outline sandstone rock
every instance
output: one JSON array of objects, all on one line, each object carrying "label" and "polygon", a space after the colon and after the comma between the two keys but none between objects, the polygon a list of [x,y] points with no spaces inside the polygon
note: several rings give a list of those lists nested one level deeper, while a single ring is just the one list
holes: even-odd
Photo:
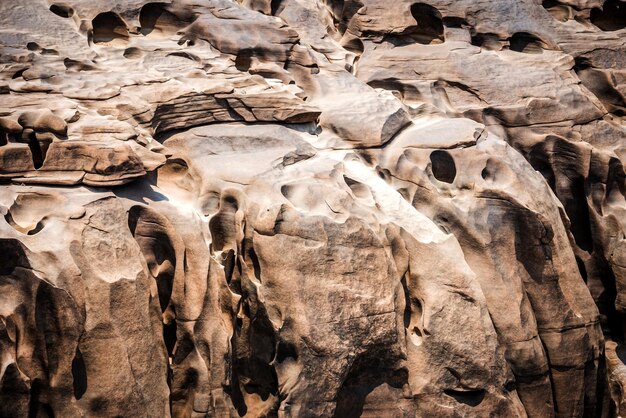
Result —
[{"label": "sandstone rock", "polygon": [[275,417],[611,417],[625,414],[626,212],[626,26],[623,0],[577,0],[545,1],[356,0],[54,1],[0,2],[0,416]]}]

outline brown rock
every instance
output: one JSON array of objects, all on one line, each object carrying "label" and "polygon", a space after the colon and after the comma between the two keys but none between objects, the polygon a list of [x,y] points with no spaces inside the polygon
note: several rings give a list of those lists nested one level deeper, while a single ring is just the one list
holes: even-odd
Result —
[{"label": "brown rock", "polygon": [[0,2],[0,398],[0,416],[275,417],[611,417],[625,414],[626,212],[626,28],[623,1],[445,0],[260,0],[84,1],[44,2]]}]

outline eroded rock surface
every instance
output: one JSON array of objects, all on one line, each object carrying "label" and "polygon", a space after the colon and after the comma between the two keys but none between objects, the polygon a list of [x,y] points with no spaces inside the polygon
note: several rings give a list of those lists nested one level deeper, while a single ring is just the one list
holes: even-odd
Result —
[{"label": "eroded rock surface", "polygon": [[142,0],[28,0],[0,2],[0,417],[32,417],[612,417],[626,414],[626,175],[626,2],[619,0],[421,0],[177,0],[157,2]]}]

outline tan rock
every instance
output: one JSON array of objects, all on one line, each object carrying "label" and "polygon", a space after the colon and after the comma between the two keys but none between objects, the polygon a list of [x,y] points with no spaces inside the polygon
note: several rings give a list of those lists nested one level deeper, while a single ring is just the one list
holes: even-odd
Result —
[{"label": "tan rock", "polygon": [[611,417],[625,414],[624,314],[626,310],[626,77],[624,3],[618,0],[471,0],[360,0],[50,1],[0,2],[0,416],[265,417]]}]

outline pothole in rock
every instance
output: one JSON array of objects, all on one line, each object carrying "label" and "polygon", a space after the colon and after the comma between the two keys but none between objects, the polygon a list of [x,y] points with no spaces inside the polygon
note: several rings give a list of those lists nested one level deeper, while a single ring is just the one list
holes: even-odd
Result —
[{"label": "pothole in rock", "polygon": [[17,231],[23,234],[30,235],[34,235],[39,232],[45,227],[44,222],[46,217],[42,216],[40,208],[42,203],[45,205],[53,203],[44,198],[41,202],[38,196],[32,196],[28,194],[18,196],[7,212],[4,217],[6,222]]},{"label": "pothole in rock", "polygon": [[113,46],[127,44],[129,37],[129,32],[124,22],[116,13],[110,12],[105,12],[97,15],[92,21],[92,39],[95,44],[101,44]]},{"label": "pothole in rock", "polygon": [[497,34],[491,33],[481,33],[473,33],[471,39],[471,44],[487,50],[498,51],[503,48],[503,42]]},{"label": "pothole in rock", "polygon": [[65,3],[55,3],[50,6],[49,10],[53,13],[63,18],[67,18],[72,17],[75,13],[74,9],[70,6]]},{"label": "pothole in rock", "polygon": [[509,39],[510,49],[516,52],[534,54],[539,54],[543,53],[543,49],[547,49],[547,44],[535,35],[529,33],[523,32],[519,32],[512,35]]},{"label": "pothole in rock", "polygon": [[456,176],[456,166],[453,158],[447,151],[437,150],[430,154],[431,167],[433,175],[439,181],[447,183],[453,183]]},{"label": "pothole in rock", "polygon": [[444,28],[441,13],[435,8],[427,4],[421,3],[416,3],[411,6],[410,10],[411,14],[417,23],[417,30],[411,35],[418,43],[429,44],[444,41]]},{"label": "pothole in rock", "polygon": [[39,141],[33,132],[29,137],[28,142],[28,146],[31,152],[34,169],[38,170],[42,167],[45,161],[46,156],[49,145],[49,141]]},{"label": "pothole in rock", "polygon": [[443,391],[447,395],[453,398],[458,402],[474,407],[479,405],[483,400],[485,398],[486,392],[484,389],[472,390],[459,390],[447,389]]},{"label": "pothole in rock", "polygon": [[170,35],[174,34],[191,23],[196,19],[190,14],[179,16],[169,11],[166,3],[155,2],[145,4],[141,9],[139,17],[140,25],[140,33],[145,36],[154,33],[160,33],[166,35]]},{"label": "pothole in rock", "polygon": [[15,222],[10,211],[9,210],[4,217],[7,223],[11,226],[17,231],[27,235],[34,235],[41,231],[44,226],[43,219],[40,221],[30,225],[22,226]]},{"label": "pothole in rock", "polygon": [[439,44],[444,42],[444,27],[443,18],[440,12],[432,6],[422,3],[414,3],[410,8],[411,15],[417,23],[413,26],[409,26],[402,34],[385,34],[384,40],[396,46],[403,46],[417,43],[426,45],[433,44]]},{"label": "pothole in rock", "polygon": [[562,22],[565,22],[571,19],[573,15],[571,7],[554,0],[544,0],[542,5],[553,17],[555,19]]},{"label": "pothole in rock", "polygon": [[84,210],[81,206],[79,209],[68,209],[66,198],[56,193],[29,192],[25,192],[17,195],[4,216],[5,221],[16,230],[27,235],[34,235],[41,231],[52,219],[60,217],[64,219],[77,219],[84,215]]},{"label": "pothole in rock", "polygon": [[591,23],[604,31],[614,31],[626,28],[626,2],[619,0],[608,0],[603,4],[602,8],[595,8],[591,10],[590,17]]}]

